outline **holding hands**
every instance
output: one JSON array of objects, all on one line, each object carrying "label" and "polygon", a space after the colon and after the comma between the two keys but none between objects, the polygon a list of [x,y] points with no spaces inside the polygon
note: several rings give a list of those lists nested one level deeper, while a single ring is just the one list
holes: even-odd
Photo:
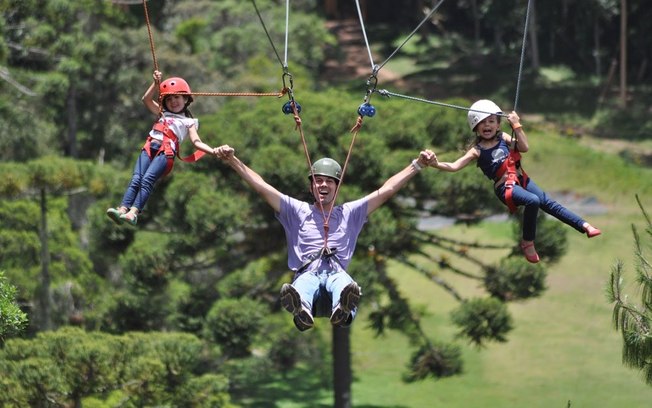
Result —
[{"label": "holding hands", "polygon": [[234,157],[235,150],[231,147],[228,145],[223,145],[213,149],[213,154],[218,158],[224,161],[228,161],[230,159]]}]

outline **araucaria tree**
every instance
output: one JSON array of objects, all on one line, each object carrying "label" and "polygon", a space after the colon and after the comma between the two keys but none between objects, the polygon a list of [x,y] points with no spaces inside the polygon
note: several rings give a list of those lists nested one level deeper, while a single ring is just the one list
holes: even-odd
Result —
[{"label": "araucaria tree", "polygon": [[652,335],[651,331],[652,321],[652,266],[648,258],[652,233],[652,222],[637,196],[636,198],[645,220],[646,224],[642,238],[636,226],[632,224],[632,229],[634,237],[636,266],[636,281],[640,287],[641,298],[640,305],[635,305],[627,300],[627,296],[622,293],[623,287],[623,274],[624,266],[622,261],[618,261],[612,270],[610,277],[610,284],[608,288],[608,298],[610,302],[615,303],[613,313],[613,320],[616,330],[621,332],[623,339],[623,350],[622,354],[623,362],[626,366],[642,371],[646,383],[652,386]]}]

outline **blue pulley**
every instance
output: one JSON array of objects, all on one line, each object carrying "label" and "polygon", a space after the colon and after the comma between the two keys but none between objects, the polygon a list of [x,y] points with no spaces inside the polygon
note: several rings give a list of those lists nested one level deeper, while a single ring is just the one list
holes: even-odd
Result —
[{"label": "blue pulley", "polygon": [[376,110],[374,106],[370,104],[365,102],[365,103],[361,104],[359,108],[358,109],[358,114],[361,116],[365,116],[372,117],[376,114]]},{"label": "blue pulley", "polygon": [[[294,112],[292,105],[292,101],[288,101],[283,105],[282,109],[283,113],[288,114],[293,114]],[[296,105],[297,113],[301,113],[301,106],[298,102],[294,101],[295,105]]]}]

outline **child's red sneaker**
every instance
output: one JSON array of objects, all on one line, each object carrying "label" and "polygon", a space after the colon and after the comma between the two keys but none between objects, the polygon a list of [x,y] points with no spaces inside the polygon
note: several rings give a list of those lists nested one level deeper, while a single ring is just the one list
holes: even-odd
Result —
[{"label": "child's red sneaker", "polygon": [[540,260],[539,256],[534,246],[534,242],[530,242],[522,241],[520,245],[521,248],[527,260],[531,263],[538,263]]},{"label": "child's red sneaker", "polygon": [[584,225],[584,229],[586,233],[588,238],[591,238],[596,236],[601,235],[601,230],[598,229],[594,227],[589,224]]}]

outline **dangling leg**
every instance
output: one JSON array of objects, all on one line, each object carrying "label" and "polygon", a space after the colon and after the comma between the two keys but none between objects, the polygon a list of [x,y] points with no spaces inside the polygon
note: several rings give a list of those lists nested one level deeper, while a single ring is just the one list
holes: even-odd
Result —
[{"label": "dangling leg", "polygon": [[121,205],[116,208],[109,208],[106,212],[107,216],[112,219],[115,223],[119,225],[123,224],[125,220],[123,216],[128,213],[130,208],[134,203],[141,187],[142,179],[150,166],[151,160],[148,154],[145,150],[142,150],[134,166],[132,177],[122,199]]},{"label": "dangling leg", "polygon": [[[523,226],[522,239],[520,246],[527,260],[532,263],[537,263],[540,259],[538,254],[534,246],[534,242],[536,235],[536,222],[540,201],[537,195],[529,192],[516,184],[512,189],[512,199],[515,205],[524,207],[523,216]],[[504,203],[504,187],[500,189],[501,194],[499,196]]]},{"label": "dangling leg", "polygon": [[351,324],[357,312],[357,306],[361,297],[361,290],[358,284],[343,269],[339,268],[340,270],[330,275],[327,280],[326,284],[326,288],[332,295],[333,305],[333,309],[330,320],[333,325],[346,327]]},{"label": "dangling leg", "polygon": [[142,176],[140,182],[140,187],[136,194],[132,205],[127,213],[121,216],[121,219],[132,225],[136,225],[139,213],[141,212],[154,188],[156,181],[162,177],[167,166],[168,160],[164,154],[157,154],[158,150],[153,150],[152,154],[154,158],[149,165]]},{"label": "dangling leg", "polygon": [[540,201],[540,207],[545,213],[549,214],[582,233],[586,233],[588,238],[592,238],[601,234],[600,230],[594,227],[580,217],[557,202],[548,197],[546,193],[542,190],[531,180],[530,180],[527,186],[528,191],[538,196]]},{"label": "dangling leg", "polygon": [[291,284],[283,284],[280,296],[281,305],[289,312],[293,315],[293,320],[296,327],[301,331],[308,330],[314,326],[314,319],[311,312],[312,308],[312,302],[316,292],[319,290],[319,278],[312,272],[304,272]]}]

